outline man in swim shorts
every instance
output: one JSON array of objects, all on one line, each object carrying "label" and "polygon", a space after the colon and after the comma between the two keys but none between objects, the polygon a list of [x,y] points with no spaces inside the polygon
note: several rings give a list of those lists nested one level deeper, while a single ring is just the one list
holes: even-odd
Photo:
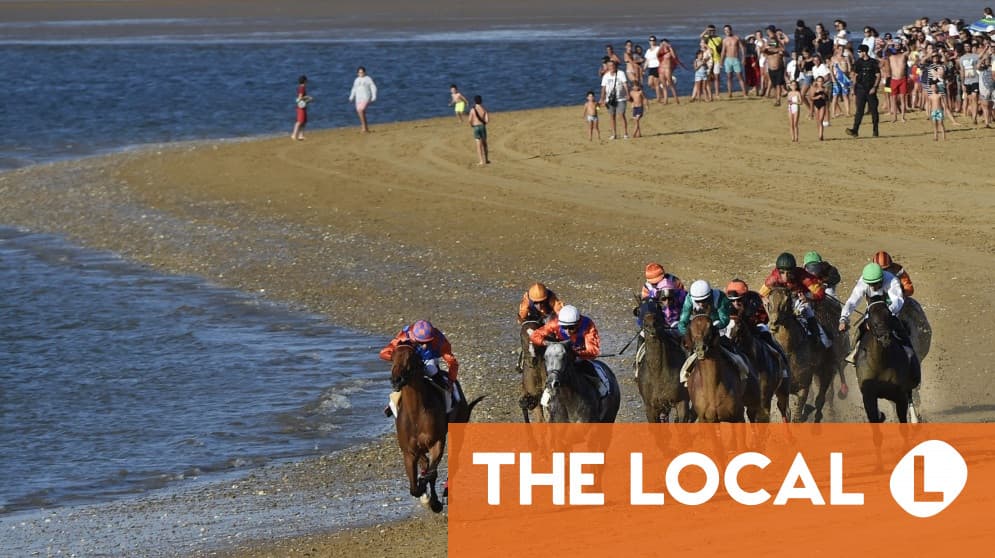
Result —
[{"label": "man in swim shorts", "polygon": [[742,75],[742,59],[744,54],[743,41],[738,36],[733,33],[733,28],[729,25],[725,25],[724,28],[725,37],[722,41],[721,54],[723,61],[723,65],[727,78],[727,90],[729,98],[732,98],[732,80],[734,74],[738,80],[744,96],[747,94]]},{"label": "man in swim shorts", "polygon": [[467,100],[458,89],[456,84],[451,84],[450,89],[451,99],[449,105],[454,107],[455,114],[459,123],[462,123],[462,116],[466,113],[466,109],[468,104]]},{"label": "man in swim shorts", "polygon": [[775,26],[770,25],[767,30],[767,42],[761,51],[766,55],[766,59],[771,88],[775,98],[775,106],[781,106],[781,98],[784,94],[785,79],[784,70],[784,45],[777,39]]}]

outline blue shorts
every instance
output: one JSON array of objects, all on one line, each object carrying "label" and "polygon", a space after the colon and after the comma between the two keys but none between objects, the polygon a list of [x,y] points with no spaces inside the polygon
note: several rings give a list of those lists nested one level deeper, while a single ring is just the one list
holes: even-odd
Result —
[{"label": "blue shorts", "polygon": [[726,57],[723,62],[724,69],[726,73],[742,73],[742,66],[739,58],[735,57]]}]

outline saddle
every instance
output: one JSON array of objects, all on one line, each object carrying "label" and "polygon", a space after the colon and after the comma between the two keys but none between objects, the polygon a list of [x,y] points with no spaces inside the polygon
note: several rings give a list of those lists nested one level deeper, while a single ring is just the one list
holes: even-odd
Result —
[{"label": "saddle", "polygon": [[598,390],[599,397],[603,399],[609,395],[611,391],[611,385],[607,368],[602,362],[596,361],[578,360],[576,363],[576,372],[594,388]]}]

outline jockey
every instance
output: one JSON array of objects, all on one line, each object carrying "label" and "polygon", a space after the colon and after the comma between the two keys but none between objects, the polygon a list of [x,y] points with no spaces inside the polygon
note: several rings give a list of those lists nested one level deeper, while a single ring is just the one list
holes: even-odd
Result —
[{"label": "jockey", "polygon": [[[453,387],[457,382],[459,364],[456,358],[452,353],[451,345],[443,333],[426,320],[418,320],[411,325],[405,327],[380,351],[379,355],[382,360],[391,361],[396,347],[401,343],[410,343],[425,363],[426,375],[442,385],[452,397],[447,398],[447,414],[452,404],[458,402],[459,392]],[[447,376],[438,375],[440,357],[448,366]],[[389,405],[385,410],[386,416],[391,416]]]},{"label": "jockey", "polygon": [[895,276],[900,282],[904,296],[907,297],[914,295],[914,286],[908,274],[902,266],[893,261],[889,253],[884,251],[878,251],[874,256],[873,261],[879,265],[883,270]]},{"label": "jockey", "polygon": [[557,341],[569,341],[571,347],[579,359],[586,360],[595,360],[600,354],[600,340],[597,328],[593,320],[585,316],[581,316],[577,308],[571,305],[564,305],[558,314],[544,325],[533,332],[530,339],[533,344],[539,346],[545,346],[547,338],[551,338]]},{"label": "jockey", "polygon": [[825,288],[826,294],[836,298],[836,287],[841,281],[841,277],[837,268],[828,262],[823,260],[820,254],[815,251],[811,251],[805,254],[803,262],[804,269],[821,280]]},{"label": "jockey", "polygon": [[648,298],[657,296],[657,292],[664,287],[660,284],[668,279],[673,286],[669,288],[684,290],[684,287],[679,278],[671,274],[665,272],[664,268],[658,263],[652,262],[647,265],[645,269],[644,275],[646,279],[642,287],[641,298],[644,300]]},{"label": "jockey", "polygon": [[[648,296],[644,296],[643,300],[653,298],[658,301],[666,322],[665,327],[675,328],[679,320],[688,293],[683,287],[678,279],[672,276],[667,276],[650,288]],[[642,325],[641,317],[637,315],[637,324],[641,329]],[[648,287],[643,287],[645,292]],[[638,314],[638,308],[634,311]]]},{"label": "jockey", "polygon": [[[785,376],[789,375],[787,370],[788,358],[782,347],[773,337],[768,326],[769,318],[760,295],[755,291],[750,291],[747,283],[737,278],[730,282],[726,288],[726,294],[731,304],[734,318],[742,319],[746,325],[753,326],[758,333],[758,337],[778,353],[783,360],[785,371]],[[724,334],[728,337],[731,333],[732,319]]]},{"label": "jockey", "polygon": [[769,274],[759,292],[762,297],[766,298],[774,287],[784,287],[796,294],[798,299],[795,305],[795,312],[800,318],[804,318],[801,322],[806,328],[810,336],[817,336],[826,348],[832,347],[832,342],[817,320],[811,302],[822,300],[825,296],[825,289],[820,279],[798,266],[795,258],[792,254],[785,252],[778,256],[775,265],[775,269]]},{"label": "jockey", "polygon": [[563,304],[554,292],[549,289],[542,283],[537,283],[533,284],[523,296],[519,306],[518,315],[518,322],[522,323],[530,318],[541,323],[545,323],[563,307]]},{"label": "jockey", "polygon": [[[712,322],[713,327],[721,331],[725,329],[729,324],[732,308],[729,300],[722,291],[715,289],[705,280],[696,280],[691,286],[689,295],[686,299],[677,328],[680,335],[686,336],[693,315],[707,314]],[[733,343],[726,336],[719,336],[719,347],[732,363],[739,368],[744,379],[751,374],[747,361],[741,356]],[[680,379],[686,384],[688,374],[697,357],[695,352],[691,351],[682,368]]]},{"label": "jockey", "polygon": [[[904,304],[903,290],[900,282],[894,275],[886,271],[877,263],[869,263],[863,269],[862,274],[855,285],[850,296],[843,306],[839,324],[839,332],[845,332],[849,324],[849,318],[862,298],[867,299],[877,296],[884,296],[890,311],[896,318]],[[855,364],[855,358],[863,333],[863,328],[858,328],[857,336],[852,350],[845,360],[851,364]],[[904,326],[899,334],[905,337]],[[911,345],[907,338],[902,341],[907,345]]]}]

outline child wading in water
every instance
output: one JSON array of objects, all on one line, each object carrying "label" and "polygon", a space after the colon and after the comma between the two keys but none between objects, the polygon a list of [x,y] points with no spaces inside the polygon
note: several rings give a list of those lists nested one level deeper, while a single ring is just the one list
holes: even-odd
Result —
[{"label": "child wading in water", "polygon": [[944,117],[943,98],[939,91],[938,86],[934,84],[930,87],[930,91],[928,96],[930,112],[930,118],[934,125],[934,141],[938,141],[940,137],[945,141],[945,132]]},{"label": "child wading in water", "polygon": [[301,75],[298,80],[296,103],[296,121],[291,136],[292,140],[296,140],[300,141],[304,140],[303,131],[307,123],[307,106],[314,99],[306,94],[306,90],[307,76]]},{"label": "child wading in water", "polygon": [[631,87],[630,94],[630,98],[632,105],[632,113],[635,124],[635,128],[632,138],[642,137],[640,124],[646,105],[646,97],[639,82],[634,82]]},{"label": "child wading in water", "polygon": [[450,87],[450,91],[451,99],[448,105],[454,107],[454,111],[457,119],[460,124],[462,123],[462,117],[466,112],[468,101],[459,91],[456,84],[452,84]]},{"label": "child wading in water", "polygon": [[587,91],[586,100],[584,107],[584,112],[585,118],[588,124],[589,132],[589,141],[592,141],[595,133],[597,134],[599,141],[601,140],[598,122],[598,105],[593,91]]},{"label": "child wading in water", "polygon": [[789,90],[787,97],[787,105],[792,138],[792,142],[799,142],[799,117],[801,100],[802,100],[797,81],[790,81]]}]

